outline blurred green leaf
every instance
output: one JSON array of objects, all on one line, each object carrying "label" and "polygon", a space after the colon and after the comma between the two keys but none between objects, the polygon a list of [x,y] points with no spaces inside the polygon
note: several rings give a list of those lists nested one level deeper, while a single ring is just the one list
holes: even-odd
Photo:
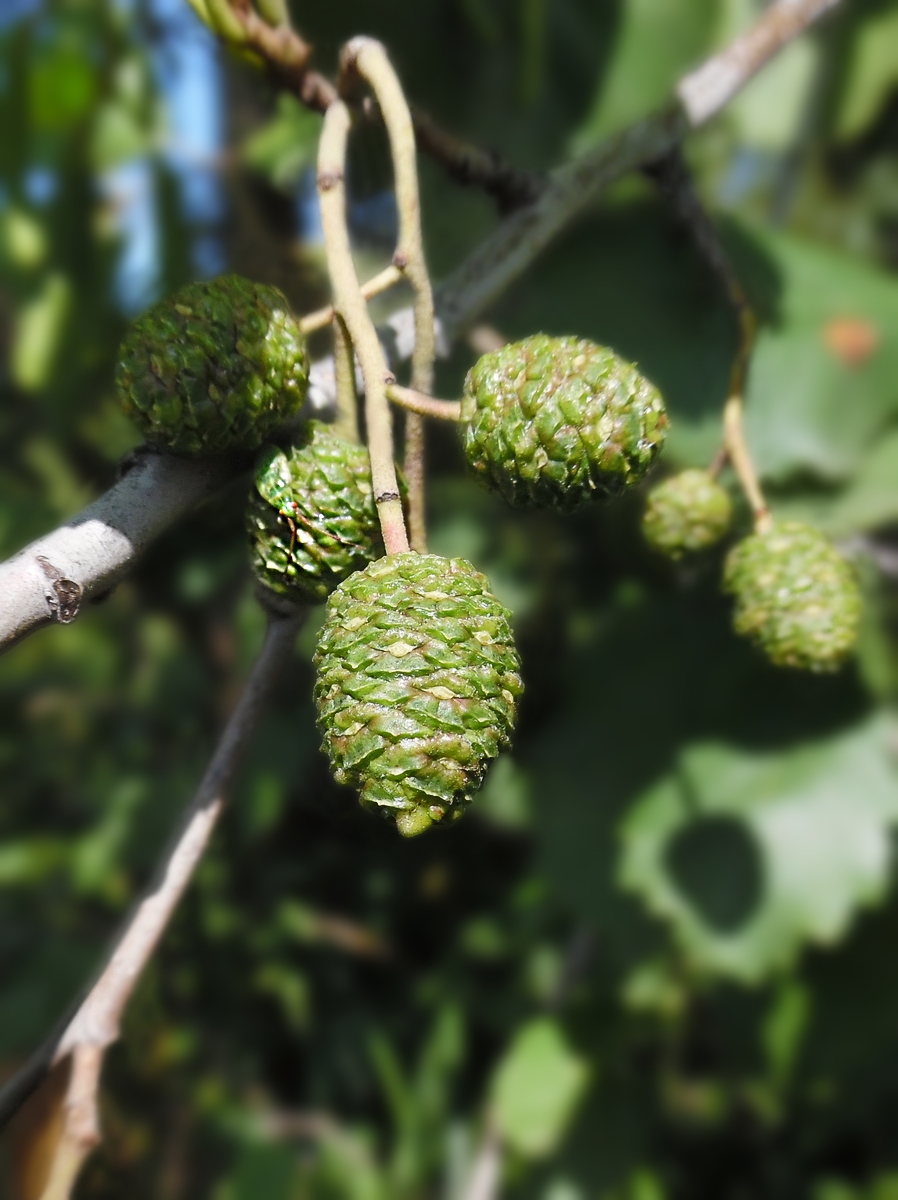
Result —
[{"label": "blurred green leaf", "polygon": [[55,366],[71,304],[71,287],[68,278],[60,272],[51,272],[45,279],[37,295],[18,312],[14,330],[10,366],[13,379],[23,390],[36,391],[46,384]]},{"label": "blurred green leaf", "polygon": [[244,1151],[238,1164],[233,1182],[229,1188],[228,1200],[281,1200],[291,1200],[293,1179],[295,1175],[295,1156],[288,1146],[258,1144],[249,1146]]},{"label": "blurred green leaf", "polygon": [[853,138],[861,134],[878,114],[891,91],[898,87],[898,11],[887,7],[864,20],[854,38],[852,46],[847,81],[843,88],[835,121],[835,135],[840,138]]},{"label": "blurred green leaf", "polygon": [[99,78],[85,54],[85,48],[75,34],[64,34],[59,42],[47,50],[34,64],[30,77],[29,100],[32,119],[36,127],[58,131],[66,130],[86,115],[94,102],[99,90]]},{"label": "blurred green leaf", "polygon": [[146,153],[150,149],[151,141],[148,131],[141,127],[135,115],[119,101],[113,101],[104,105],[99,111],[94,125],[92,154],[98,170],[106,170]]},{"label": "blurred green leaf", "polygon": [[314,163],[321,122],[321,117],[304,106],[289,93],[283,92],[278,96],[276,114],[268,123],[257,130],[244,142],[242,150],[243,158],[248,165],[265,176],[276,186],[287,188],[296,182],[303,169]]},{"label": "blurred green leaf", "polygon": [[491,1089],[499,1129],[515,1149],[530,1157],[542,1157],[551,1153],[563,1137],[585,1087],[589,1072],[585,1063],[570,1050],[560,1026],[552,1018],[537,1018],[518,1031],[496,1071]]},{"label": "blurred green leaf", "polygon": [[807,39],[800,39],[791,45],[751,82],[728,109],[726,119],[732,122],[737,137],[742,144],[769,151],[782,151],[793,144],[799,136],[820,59],[820,47]]},{"label": "blurred green leaf", "polygon": [[[765,477],[780,481],[803,473],[827,480],[845,479],[856,472],[886,425],[898,415],[898,284],[885,273],[794,237],[764,234],[761,239],[776,263],[783,284],[775,320],[762,331],[751,367],[747,400],[747,429],[752,451]],[[849,337],[868,339],[859,358],[855,357]]]},{"label": "blurred green leaf", "polygon": [[16,267],[22,270],[32,270],[42,264],[48,252],[48,242],[46,229],[36,215],[22,208],[11,206],[4,211],[0,211],[0,260],[7,259]]},{"label": "blurred green leaf", "polygon": [[[898,817],[898,779],[890,755],[891,721],[878,716],[846,735],[773,754],[750,754],[720,745],[693,746],[683,752],[676,770],[641,797],[622,826],[621,883],[641,896],[651,911],[669,922],[684,951],[701,969],[753,982],[791,962],[806,940],[831,944],[843,937],[858,908],[882,900],[888,883],[891,860],[891,826]],[[737,925],[717,921],[714,906],[725,905],[732,916],[731,889],[740,887],[741,867],[732,847],[717,845],[718,862],[709,857],[696,865],[713,873],[696,888],[672,872],[669,855],[677,838],[709,821],[724,817],[743,824],[745,844],[754,846],[762,875],[750,904],[742,907]]]},{"label": "blurred green leaf", "polygon": [[697,64],[709,45],[717,14],[715,0],[625,0],[611,65],[601,78],[588,115],[572,137],[572,150],[580,154],[608,134],[646,115],[649,111],[667,101],[676,82],[687,69]]},{"label": "blurred green leaf", "polygon": [[853,480],[833,502],[827,515],[826,526],[831,536],[840,537],[854,532],[869,530],[898,520],[898,430],[890,430],[875,442],[861,464]]}]

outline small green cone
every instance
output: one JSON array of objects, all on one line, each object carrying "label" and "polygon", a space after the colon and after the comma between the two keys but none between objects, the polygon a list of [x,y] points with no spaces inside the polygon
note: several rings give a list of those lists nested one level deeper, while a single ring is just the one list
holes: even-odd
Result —
[{"label": "small green cone", "polygon": [[665,480],[651,490],[643,517],[642,527],[647,542],[656,550],[675,560],[687,553],[703,550],[719,542],[727,533],[732,522],[733,508],[729,493],[705,470],[687,469]]},{"label": "small green cone", "polygon": [[315,697],[323,743],[338,782],[357,788],[362,803],[391,812],[401,833],[412,837],[441,820],[459,817],[482,781],[490,761],[509,743],[522,686],[508,613],[490,592],[487,579],[465,560],[406,552],[377,560],[342,583],[330,596],[315,655],[316,672]]},{"label": "small green cone", "polygon": [[834,670],[847,658],[856,644],[861,610],[860,591],[852,569],[820,531],[799,522],[777,522],[769,533],[754,533],[736,545],[726,559],[723,588],[735,596],[734,631],[753,640],[776,665],[821,672]]},{"label": "small green cone", "polygon": [[472,471],[487,486],[499,491],[510,504],[572,511],[593,500],[616,495],[640,480],[659,455],[669,422],[661,395],[635,368],[608,349],[586,340],[538,334],[482,356],[467,375],[461,409],[461,430],[465,453]]},{"label": "small green cone", "polygon": [[247,508],[247,526],[250,537],[253,569],[260,584],[298,604],[320,604],[344,579],[384,552],[372,487],[368,451],[362,446],[346,441],[321,422],[308,422],[299,439],[286,450],[270,446],[261,454]]},{"label": "small green cone", "polygon": [[116,373],[116,386],[122,405],[150,443],[179,454],[202,455],[237,448],[256,450],[271,433],[299,412],[308,392],[309,365],[302,338],[284,296],[276,288],[231,275],[191,284],[152,307],[136,321],[122,343]]}]

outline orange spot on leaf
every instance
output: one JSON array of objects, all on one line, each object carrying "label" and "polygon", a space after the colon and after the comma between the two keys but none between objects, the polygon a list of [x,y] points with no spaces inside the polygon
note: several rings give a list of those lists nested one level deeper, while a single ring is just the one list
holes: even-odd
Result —
[{"label": "orange spot on leaf", "polygon": [[849,367],[858,367],[866,363],[879,347],[881,341],[879,330],[866,319],[846,316],[830,319],[823,327],[823,341],[829,351],[838,359]]}]

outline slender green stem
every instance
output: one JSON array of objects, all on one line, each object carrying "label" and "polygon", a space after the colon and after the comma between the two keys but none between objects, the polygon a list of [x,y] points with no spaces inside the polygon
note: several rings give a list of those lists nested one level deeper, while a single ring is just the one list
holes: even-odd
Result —
[{"label": "slender green stem", "polygon": [[[210,26],[216,34],[232,45],[240,45],[247,40],[246,32],[228,0],[207,0],[201,5],[208,13]],[[195,6],[195,11],[200,12],[200,7]]]},{"label": "slender green stem", "polygon": [[389,400],[401,406],[410,412],[439,419],[457,422],[461,420],[461,405],[459,401],[449,401],[441,400],[407,387],[393,383],[387,385],[386,392]]},{"label": "slender green stem", "polygon": [[[350,82],[353,72],[366,81],[374,92],[390,141],[399,225],[398,243],[393,259],[394,265],[406,275],[414,290],[415,343],[412,357],[411,388],[419,393],[430,394],[433,388],[435,350],[434,305],[431,283],[425,259],[421,229],[416,142],[412,116],[399,80],[381,43],[371,38],[360,37],[348,42],[341,57],[341,82]],[[420,415],[413,411],[407,416],[404,467],[409,487],[409,521],[411,546],[421,552],[426,552],[426,535],[424,493],[424,426]]]},{"label": "slender green stem", "polygon": [[[392,287],[403,278],[403,272],[392,263],[361,285],[361,291],[364,298],[369,300]],[[334,309],[332,305],[328,305],[316,310],[300,319],[298,323],[301,333],[306,336],[328,325],[334,319]]]},{"label": "slender green stem", "polygon": [[728,457],[753,511],[756,529],[761,533],[770,529],[771,519],[745,439],[743,423],[744,396],[748,371],[757,331],[757,321],[748,296],[695,186],[681,150],[677,147],[646,167],[646,173],[654,179],[662,193],[692,237],[696,247],[723,287],[737,318],[739,329],[739,342],[731,370],[723,419],[724,454],[717,454],[709,468],[716,477]]},{"label": "slender green stem", "polygon": [[360,439],[358,420],[358,398],[356,385],[355,362],[352,342],[343,319],[334,313],[334,356],[337,414],[335,425],[335,431],[347,440],[358,443]]},{"label": "slender green stem", "polygon": [[756,336],[757,324],[755,316],[738,281],[728,292],[736,309],[740,327],[740,339],[730,378],[729,395],[724,410],[723,422],[724,448],[735,473],[752,509],[756,531],[761,533],[768,532],[772,526],[772,519],[757,476],[744,433],[744,394],[750,360]]},{"label": "slender green stem", "polygon": [[740,393],[730,395],[724,409],[724,444],[731,464],[752,509],[756,531],[760,533],[769,532],[772,527],[772,519],[759,483],[745,438],[743,422],[743,401]]},{"label": "slender green stem", "polygon": [[335,100],[325,114],[318,155],[318,184],[322,224],[336,312],[344,322],[358,358],[365,387],[365,411],[374,496],[377,504],[386,553],[391,554],[408,551],[409,545],[393,456],[392,419],[386,395],[386,379],[392,380],[383,351],[363,297],[352,256],[347,226],[344,172],[351,114],[343,101]]}]

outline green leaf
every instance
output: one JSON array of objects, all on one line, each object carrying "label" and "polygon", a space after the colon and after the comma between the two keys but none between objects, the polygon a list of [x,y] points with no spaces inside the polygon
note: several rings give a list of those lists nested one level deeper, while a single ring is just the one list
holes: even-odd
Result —
[{"label": "green leaf", "polygon": [[572,138],[572,147],[575,153],[583,152],[603,137],[645,115],[668,99],[677,80],[687,69],[696,64],[708,48],[717,12],[716,0],[626,0],[610,69],[601,78],[589,113]]},{"label": "green leaf", "polygon": [[321,126],[321,117],[307,109],[288,93],[281,93],[278,98],[276,115],[266,124],[252,134],[243,144],[242,153],[248,165],[267,177],[275,186],[288,187],[295,182],[304,168],[313,163]]},{"label": "green leaf", "polygon": [[[676,939],[698,967],[750,983],[791,962],[806,941],[831,944],[843,937],[858,908],[881,901],[888,886],[891,826],[898,817],[898,781],[889,752],[892,720],[879,716],[838,737],[803,744],[778,753],[750,753],[722,744],[694,744],[681,753],[676,768],[642,796],[622,825],[621,885],[640,895],[650,910],[669,923]],[[742,843],[705,840],[706,861],[673,862],[671,853],[679,840],[723,819],[742,829]],[[759,877],[746,884],[746,856],[756,856]],[[734,891],[740,893],[741,912],[733,900]],[[722,908],[728,920],[718,919]]]},{"label": "green leaf", "polygon": [[71,290],[67,277],[58,271],[47,276],[39,293],[18,312],[14,328],[11,358],[11,373],[16,384],[24,390],[35,391],[43,387],[51,376],[67,318],[70,310]]},{"label": "green leaf", "polygon": [[818,46],[807,40],[799,40],[792,44],[760,73],[736,99],[729,109],[728,116],[740,141],[748,145],[770,151],[781,151],[792,145],[799,136],[809,94],[818,66],[820,51]]},{"label": "green leaf", "polygon": [[835,135],[843,139],[857,137],[876,117],[891,92],[898,84],[898,10],[886,10],[865,20],[857,34],[852,49],[847,83],[843,91],[835,122]]},{"label": "green leaf", "polygon": [[[828,481],[845,480],[858,470],[883,428],[898,415],[898,285],[892,275],[799,238],[759,231],[754,234],[778,272],[779,288],[758,341],[750,372],[745,418],[751,450],[764,477],[781,482],[807,474]],[[869,339],[869,351],[855,359],[840,344],[837,323],[847,321]]]},{"label": "green leaf", "polygon": [[86,56],[86,48],[77,37],[69,36],[48,50],[37,60],[29,79],[29,100],[32,119],[38,128],[57,131],[66,130],[83,118],[96,100],[99,90],[99,76]]},{"label": "green leaf", "polygon": [[23,208],[10,207],[4,212],[0,213],[0,260],[6,258],[16,267],[24,271],[30,270],[40,266],[45,259],[48,251],[48,240],[45,228],[34,215]]},{"label": "green leaf", "polygon": [[872,449],[863,461],[854,479],[833,504],[826,520],[827,531],[836,538],[858,531],[868,530],[898,520],[898,430],[888,432],[874,444]]},{"label": "green leaf", "polygon": [[292,1192],[292,1184],[295,1173],[295,1154],[288,1146],[259,1144],[246,1147],[241,1157],[230,1191],[231,1200],[257,1200],[261,1196],[267,1200],[288,1200]]},{"label": "green leaf", "polygon": [[93,129],[92,158],[98,170],[108,169],[147,152],[150,145],[150,137],[129,107],[117,100],[104,105],[97,114]]},{"label": "green leaf", "polygon": [[526,1025],[518,1033],[498,1068],[493,1081],[493,1100],[500,1130],[514,1148],[531,1158],[549,1155],[561,1141],[586,1084],[589,1068],[571,1051],[557,1022],[549,1018],[539,1018]]}]

